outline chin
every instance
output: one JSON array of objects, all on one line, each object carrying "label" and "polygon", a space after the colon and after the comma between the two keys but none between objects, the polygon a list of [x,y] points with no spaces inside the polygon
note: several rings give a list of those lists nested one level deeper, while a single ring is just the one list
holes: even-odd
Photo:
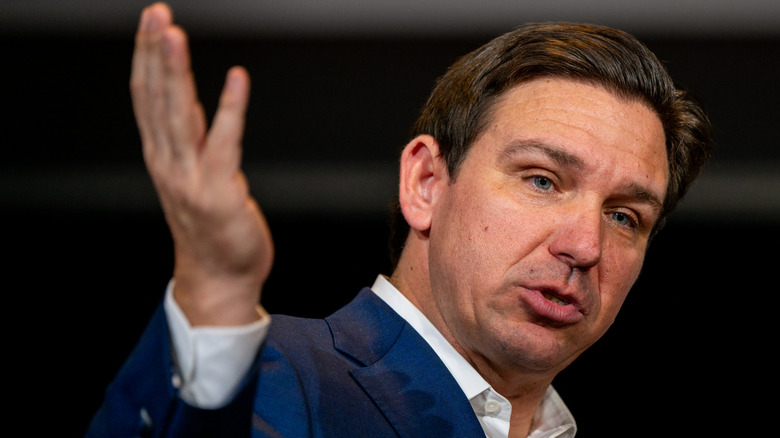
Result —
[{"label": "chin", "polygon": [[558,329],[541,326],[531,323],[525,323],[511,331],[508,335],[498,337],[498,348],[499,354],[503,355],[506,361],[513,363],[516,367],[539,372],[545,372],[549,371],[556,372],[568,365],[574,358],[565,346],[565,341]]}]

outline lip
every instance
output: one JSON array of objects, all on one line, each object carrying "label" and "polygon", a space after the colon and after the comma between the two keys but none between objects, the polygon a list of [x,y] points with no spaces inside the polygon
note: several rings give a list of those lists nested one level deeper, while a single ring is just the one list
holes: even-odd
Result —
[{"label": "lip", "polygon": [[[539,285],[533,286],[523,286],[524,293],[521,294],[521,300],[527,305],[528,309],[541,319],[557,325],[569,325],[574,324],[583,320],[587,312],[583,299],[579,293],[573,292],[568,292],[556,287]],[[545,294],[551,295],[567,302],[567,304],[557,303],[546,298]]]}]

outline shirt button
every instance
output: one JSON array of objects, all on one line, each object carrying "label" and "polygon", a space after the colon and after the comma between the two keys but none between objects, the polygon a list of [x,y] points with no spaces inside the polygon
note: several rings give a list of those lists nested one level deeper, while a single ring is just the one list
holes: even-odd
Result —
[{"label": "shirt button", "polygon": [[180,389],[181,385],[182,385],[182,381],[181,377],[177,374],[173,374],[172,378],[171,379],[172,386],[177,389]]},{"label": "shirt button", "polygon": [[148,429],[152,427],[152,421],[151,417],[146,409],[147,408],[142,407],[139,413],[141,420],[142,427],[145,429]]},{"label": "shirt button", "polygon": [[488,400],[485,404],[485,409],[486,413],[491,414],[495,414],[501,411],[501,407],[500,403],[494,400]]}]

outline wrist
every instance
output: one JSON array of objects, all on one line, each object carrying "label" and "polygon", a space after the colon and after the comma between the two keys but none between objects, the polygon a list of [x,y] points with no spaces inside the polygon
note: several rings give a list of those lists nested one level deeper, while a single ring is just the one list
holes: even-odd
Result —
[{"label": "wrist", "polygon": [[219,278],[195,276],[175,273],[174,278],[173,297],[193,327],[202,326],[233,326],[251,324],[261,319],[262,315],[257,311],[260,299],[261,282],[250,278],[223,277]]}]

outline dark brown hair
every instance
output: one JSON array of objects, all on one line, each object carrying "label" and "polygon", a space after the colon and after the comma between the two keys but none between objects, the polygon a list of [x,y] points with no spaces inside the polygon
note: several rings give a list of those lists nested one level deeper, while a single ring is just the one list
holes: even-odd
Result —
[{"label": "dark brown hair", "polygon": [[[437,140],[451,179],[455,180],[460,165],[467,155],[468,149],[489,121],[491,109],[499,96],[514,86],[541,77],[557,77],[581,81],[603,87],[621,97],[642,101],[655,110],[664,126],[670,177],[662,214],[654,233],[686,192],[709,155],[712,145],[710,124],[701,105],[687,93],[677,88],[663,65],[647,47],[631,35],[622,31],[603,26],[567,23],[530,23],[498,37],[456,61],[437,82],[412,130],[412,135],[430,134]],[[397,203],[393,212],[390,249],[392,264],[396,264],[409,230]]]}]

